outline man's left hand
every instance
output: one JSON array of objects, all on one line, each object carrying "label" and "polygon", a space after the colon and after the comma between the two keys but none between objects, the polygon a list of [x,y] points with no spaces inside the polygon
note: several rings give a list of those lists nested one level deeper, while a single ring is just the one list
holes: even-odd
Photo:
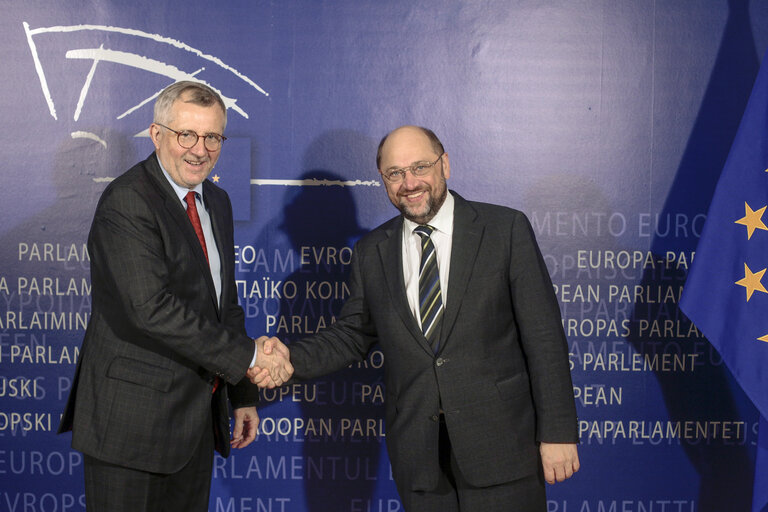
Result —
[{"label": "man's left hand", "polygon": [[550,484],[561,482],[570,477],[579,470],[580,466],[576,444],[558,443],[546,443],[542,442],[540,445],[540,450],[545,480]]},{"label": "man's left hand", "polygon": [[232,448],[243,448],[249,445],[255,439],[257,430],[260,420],[257,411],[255,407],[236,408],[233,413],[235,420],[235,424],[230,442]]}]

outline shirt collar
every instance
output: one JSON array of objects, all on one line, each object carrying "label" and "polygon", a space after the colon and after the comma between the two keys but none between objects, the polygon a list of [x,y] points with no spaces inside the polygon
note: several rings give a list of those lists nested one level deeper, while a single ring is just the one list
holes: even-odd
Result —
[{"label": "shirt collar", "polygon": [[[190,189],[185,188],[178,185],[171,177],[164,167],[160,160],[159,156],[155,155],[157,159],[159,165],[165,177],[177,195],[180,201],[185,202],[185,198]],[[203,196],[203,184],[201,183],[191,189],[198,194],[202,204]]]},{"label": "shirt collar", "polygon": [[[454,216],[454,208],[455,202],[452,195],[449,191],[445,200],[435,216],[427,224],[431,226],[438,232],[446,234],[450,236],[452,232]],[[410,235],[419,224],[416,223],[408,219],[404,218],[404,224],[406,229],[406,233]]]}]

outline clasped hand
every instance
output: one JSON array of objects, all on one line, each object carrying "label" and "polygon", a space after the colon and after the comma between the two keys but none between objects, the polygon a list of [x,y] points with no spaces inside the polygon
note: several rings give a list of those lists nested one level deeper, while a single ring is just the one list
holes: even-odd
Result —
[{"label": "clasped hand", "polygon": [[275,337],[269,338],[266,336],[262,336],[254,340],[257,345],[257,356],[255,365],[247,371],[247,376],[251,382],[257,385],[261,388],[274,388],[282,385],[291,378],[294,370],[290,362],[290,353],[288,347]]}]

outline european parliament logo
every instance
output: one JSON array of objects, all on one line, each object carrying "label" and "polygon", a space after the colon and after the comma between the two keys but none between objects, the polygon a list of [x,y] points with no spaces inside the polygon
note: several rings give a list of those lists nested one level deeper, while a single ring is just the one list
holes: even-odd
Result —
[{"label": "european parliament logo", "polygon": [[[205,83],[220,94],[228,110],[246,120],[251,120],[251,112],[259,107],[259,101],[269,97],[269,92],[252,78],[221,58],[178,39],[133,28],[91,24],[33,27],[27,21],[22,24],[48,114],[57,121],[70,117],[75,128],[68,135],[73,139],[88,139],[108,151],[111,143],[107,134],[115,124],[121,132],[125,126],[142,128],[132,135],[136,139],[147,139],[152,106],[156,98],[165,87],[176,81],[189,80]],[[252,151],[250,138],[229,135],[215,170],[209,179],[225,189],[230,196],[235,220],[250,220],[251,186],[341,186],[380,186],[379,180],[251,179]],[[152,147],[144,142],[139,154],[143,159]],[[97,181],[110,181],[113,177],[93,178]],[[84,128],[80,126],[95,124],[97,128]]]},{"label": "european parliament logo", "polygon": [[[233,75],[248,86],[267,97],[267,92],[250,78],[217,57],[206,53],[183,42],[169,37],[136,29],[101,25],[79,25],[32,28],[25,21],[23,24],[41,88],[51,116],[57,120],[58,115],[41,57],[38,51],[37,38],[55,34],[72,34],[86,32],[97,34],[98,39],[111,42],[115,40],[112,35],[125,36],[126,49],[120,50],[105,48],[105,42],[85,48],[72,48],[65,51],[65,59],[90,61],[90,67],[83,83],[74,113],[74,120],[79,119],[94,78],[99,67],[110,63],[128,67],[164,77],[168,79],[167,86],[176,81],[187,80],[203,82],[217,91],[222,97],[227,108],[247,119],[249,117],[246,111],[238,105],[238,99],[216,87],[213,80],[200,78],[201,74],[211,67],[206,74],[215,76],[215,71],[221,71]],[[161,60],[165,57],[148,56],[129,49],[137,44],[137,39],[145,53],[165,53],[170,46],[196,58],[199,64],[191,63],[197,69],[184,71],[180,66]],[[138,101],[116,117],[119,121],[155,99],[162,89]]]},{"label": "european parliament logo", "polygon": [[[88,24],[34,28],[22,22],[47,111],[54,120],[70,115],[75,128],[70,133],[71,139],[86,139],[96,142],[105,150],[110,150],[109,127],[115,125],[122,129],[143,126],[133,137],[139,139],[147,139],[154,101],[166,85],[183,80],[198,81],[210,86],[220,94],[228,110],[248,120],[250,115],[240,98],[247,97],[249,105],[254,103],[252,96],[266,97],[270,94],[251,78],[218,57],[173,38],[132,28]],[[232,201],[233,213],[237,221],[250,219],[251,144],[247,137],[230,137],[210,179],[227,190]],[[138,151],[143,159],[152,145],[142,142]],[[115,176],[94,178],[95,181],[109,181]],[[72,64],[62,64],[61,53]],[[79,89],[72,85],[80,79]],[[82,128],[78,125],[86,125],[92,128]]]}]

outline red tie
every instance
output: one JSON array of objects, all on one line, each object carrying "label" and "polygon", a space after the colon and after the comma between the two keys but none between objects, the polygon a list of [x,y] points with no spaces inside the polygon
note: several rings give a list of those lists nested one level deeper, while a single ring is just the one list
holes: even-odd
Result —
[{"label": "red tie", "polygon": [[194,191],[189,191],[185,197],[185,201],[188,205],[187,214],[195,231],[204,253],[207,261],[208,261],[208,255],[207,248],[203,232],[196,205],[195,195],[196,195]]},{"label": "red tie", "polygon": [[[187,214],[195,231],[204,253],[207,261],[208,261],[208,255],[207,248],[203,232],[196,205],[195,191],[189,191],[185,197],[185,201],[187,204]],[[215,392],[219,385],[220,381],[219,377],[216,376],[214,382],[213,392]]]}]

